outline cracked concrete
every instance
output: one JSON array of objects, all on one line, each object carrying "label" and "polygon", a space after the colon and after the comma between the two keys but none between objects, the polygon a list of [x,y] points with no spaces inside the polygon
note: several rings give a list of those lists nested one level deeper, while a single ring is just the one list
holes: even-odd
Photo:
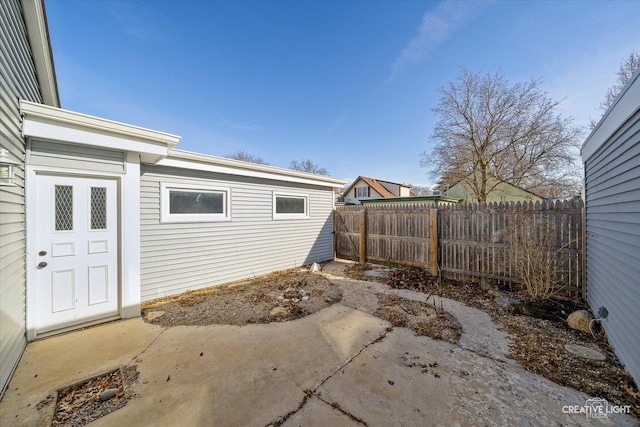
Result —
[{"label": "cracked concrete", "polygon": [[314,426],[469,425],[637,425],[637,420],[627,415],[611,414],[608,419],[587,420],[584,415],[562,413],[565,405],[584,405],[589,395],[561,386],[526,371],[505,356],[508,349],[508,337],[494,325],[486,314],[453,301],[442,299],[443,307],[457,317],[465,330],[458,346],[416,335],[404,328],[390,329],[388,323],[371,315],[377,304],[376,293],[393,293],[408,298],[423,300],[426,296],[404,290],[392,290],[381,284],[348,280],[341,275],[343,264],[331,263],[322,272],[345,290],[343,301],[313,315],[290,322],[242,326],[181,326],[164,329],[137,319],[115,322],[30,343],[0,405],[0,425],[32,426],[51,424],[51,405],[37,410],[38,403],[62,387],[123,365],[136,364],[140,374],[139,381],[127,392],[137,394],[124,408],[94,422],[93,426],[130,425]]}]

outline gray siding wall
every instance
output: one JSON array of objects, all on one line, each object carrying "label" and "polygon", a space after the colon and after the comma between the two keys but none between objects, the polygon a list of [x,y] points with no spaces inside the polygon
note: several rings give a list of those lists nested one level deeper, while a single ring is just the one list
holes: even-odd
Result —
[{"label": "gray siding wall", "polygon": [[[141,296],[144,301],[268,273],[275,271],[331,259],[333,255],[332,222],[333,192],[331,188],[290,184],[280,182],[162,167],[143,166],[141,182]],[[231,188],[231,221],[202,223],[160,223],[160,190],[161,182],[207,185]],[[273,191],[309,194],[310,218],[290,220],[272,220]]]},{"label": "gray siding wall", "polygon": [[18,0],[1,0],[0,5],[0,146],[7,149],[14,160],[22,162],[16,169],[15,174],[17,187],[0,187],[0,361],[0,395],[4,390],[26,344],[25,327],[26,295],[25,251],[25,199],[24,172],[25,144],[21,134],[21,119],[19,111],[19,98],[37,102],[42,102],[23,19],[21,6]]},{"label": "gray siding wall", "polygon": [[123,152],[68,144],[33,140],[30,145],[30,149],[28,161],[29,165],[46,166],[51,166],[83,170],[119,173],[125,173],[125,156]]},{"label": "gray siding wall", "polygon": [[610,342],[619,358],[638,384],[640,379],[640,110],[638,110],[585,162],[585,175],[587,250],[586,265],[587,299],[595,313],[599,307],[605,307],[609,312],[608,319],[602,322]]}]

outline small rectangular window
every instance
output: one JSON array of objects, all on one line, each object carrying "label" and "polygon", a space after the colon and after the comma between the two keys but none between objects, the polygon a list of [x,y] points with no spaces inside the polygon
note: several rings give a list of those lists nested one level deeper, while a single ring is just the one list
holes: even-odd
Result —
[{"label": "small rectangular window", "polygon": [[284,194],[274,193],[274,206],[273,215],[274,219],[292,219],[305,218],[309,217],[308,208],[308,196],[306,195]]},{"label": "small rectangular window", "polygon": [[161,188],[161,218],[162,222],[192,222],[223,221],[230,220],[229,198],[230,188],[223,188],[182,184],[174,184],[162,183]]}]

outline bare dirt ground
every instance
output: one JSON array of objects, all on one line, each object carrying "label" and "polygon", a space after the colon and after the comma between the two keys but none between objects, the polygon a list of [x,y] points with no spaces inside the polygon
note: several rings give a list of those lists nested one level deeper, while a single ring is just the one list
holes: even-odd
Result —
[{"label": "bare dirt ground", "polygon": [[279,322],[297,319],[317,312],[341,300],[343,291],[322,276],[303,269],[292,269],[246,280],[199,290],[146,303],[142,308],[142,317],[152,323],[167,327],[181,325],[241,325],[260,323]]},{"label": "bare dirt ground", "polygon": [[458,343],[461,336],[462,329],[458,321],[450,314],[440,308],[424,302],[410,300],[391,295],[380,295],[378,298],[378,308],[374,315],[388,321],[395,327],[405,327],[412,330],[416,335],[427,336],[431,338],[448,342],[454,344]]},{"label": "bare dirt ground", "polygon": [[[456,300],[486,312],[511,335],[512,344],[509,356],[530,371],[543,376],[559,384],[582,391],[592,396],[603,398],[616,405],[629,405],[633,416],[640,417],[640,393],[634,386],[633,380],[620,364],[607,340],[604,330],[597,331],[594,335],[572,329],[566,323],[567,316],[578,309],[589,309],[583,301],[567,299],[535,301],[530,299],[521,291],[506,289],[484,289],[478,284],[438,278],[419,268],[404,268],[394,270],[385,280],[390,287],[413,290]],[[577,344],[597,350],[607,356],[605,361],[589,360],[573,355],[565,348],[565,344]],[[535,318],[515,311],[507,305],[499,303],[498,299],[519,300],[524,304],[542,310],[548,319]],[[347,274],[354,279],[368,280],[365,271],[381,267],[355,265],[347,270]]]}]

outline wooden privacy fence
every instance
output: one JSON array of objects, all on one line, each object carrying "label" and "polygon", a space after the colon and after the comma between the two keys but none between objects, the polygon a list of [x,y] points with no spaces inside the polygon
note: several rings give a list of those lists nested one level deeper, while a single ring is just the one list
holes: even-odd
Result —
[{"label": "wooden privacy fence", "polygon": [[[447,276],[459,279],[490,279],[509,284],[523,283],[523,271],[519,265],[522,259],[531,259],[541,251],[552,258],[547,266],[559,277],[563,290],[581,294],[584,288],[583,243],[583,201],[572,200],[560,202],[510,203],[427,205],[346,206],[337,208],[334,212],[335,251],[337,257],[359,261],[423,267],[435,275],[441,272]],[[516,258],[513,254],[520,254],[524,257]],[[530,274],[541,274],[534,269]]]}]

